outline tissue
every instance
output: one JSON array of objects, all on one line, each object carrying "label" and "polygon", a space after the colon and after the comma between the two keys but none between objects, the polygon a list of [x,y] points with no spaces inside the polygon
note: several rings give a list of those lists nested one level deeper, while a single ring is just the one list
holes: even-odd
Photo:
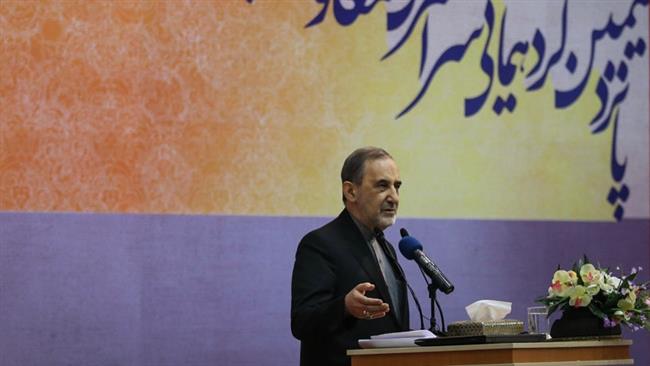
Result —
[{"label": "tissue", "polygon": [[469,305],[465,308],[468,315],[472,321],[480,322],[502,320],[511,312],[511,307],[512,303],[508,302],[493,300],[479,300]]}]

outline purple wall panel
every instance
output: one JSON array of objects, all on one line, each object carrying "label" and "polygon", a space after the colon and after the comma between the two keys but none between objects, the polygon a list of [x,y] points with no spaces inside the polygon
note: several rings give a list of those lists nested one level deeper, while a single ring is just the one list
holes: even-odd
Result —
[{"label": "purple wall panel", "polygon": [[[289,331],[290,277],[297,241],[308,231],[326,222],[326,218],[134,215],[0,213],[0,366],[51,365],[261,365],[297,364],[299,347]],[[397,228],[404,226],[424,243],[425,249],[456,285],[456,291],[450,295],[439,295],[448,322],[465,319],[464,306],[476,300],[486,298],[513,301],[512,318],[525,319],[525,307],[533,304],[536,297],[545,293],[553,271],[558,264],[567,267],[584,252],[609,267],[619,265],[627,270],[634,265],[647,265],[650,261],[649,220],[629,220],[618,223],[541,222],[462,220],[403,219],[386,233],[390,241],[398,242]],[[426,290],[415,264],[401,260],[403,266],[428,315],[429,308]],[[646,350],[650,344],[650,336],[641,332],[625,334],[634,339],[633,353],[638,365],[650,364]],[[419,324],[412,305],[412,325]],[[650,275],[648,270],[640,276],[646,280]]]}]

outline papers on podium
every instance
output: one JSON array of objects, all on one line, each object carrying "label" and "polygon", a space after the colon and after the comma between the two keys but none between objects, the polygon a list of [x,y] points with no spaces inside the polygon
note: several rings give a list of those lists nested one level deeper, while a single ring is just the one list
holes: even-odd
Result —
[{"label": "papers on podium", "polygon": [[384,348],[407,347],[419,347],[415,342],[416,339],[429,338],[435,338],[436,336],[428,330],[414,330],[410,331],[398,332],[392,333],[388,333],[372,336],[371,339],[361,339],[358,341],[360,348]]}]

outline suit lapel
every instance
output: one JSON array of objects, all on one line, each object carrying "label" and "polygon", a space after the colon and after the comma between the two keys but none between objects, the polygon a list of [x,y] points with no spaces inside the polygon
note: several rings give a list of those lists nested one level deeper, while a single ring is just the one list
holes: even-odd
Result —
[{"label": "suit lapel", "polygon": [[[368,275],[375,287],[381,299],[391,305],[391,310],[395,308],[393,299],[391,299],[385,280],[377,262],[374,254],[361,233],[347,211],[346,209],[339,217],[343,220],[346,231],[346,238],[349,243],[350,252],[356,258],[360,265]],[[399,326],[402,322],[393,311],[388,314]]]}]

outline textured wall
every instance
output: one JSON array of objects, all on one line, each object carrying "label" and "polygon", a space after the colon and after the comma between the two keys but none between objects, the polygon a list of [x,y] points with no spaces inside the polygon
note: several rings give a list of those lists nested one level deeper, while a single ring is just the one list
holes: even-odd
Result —
[{"label": "textured wall", "polygon": [[[29,214],[1,213],[0,291],[0,362],[3,366],[58,365],[154,366],[177,365],[298,365],[299,344],[291,335],[289,325],[291,267],[297,242],[305,232],[326,222],[326,218],[144,215]],[[650,255],[647,243],[650,227],[646,220],[628,220],[621,223],[591,223],[405,219],[397,222],[423,241],[427,251],[457,287],[451,295],[438,295],[448,322],[468,319],[463,307],[479,299],[497,299],[513,302],[512,318],[526,319],[526,307],[534,305],[534,299],[545,294],[555,265],[567,266],[584,253],[621,265],[625,269]],[[430,313],[426,288],[414,263],[399,259],[417,293],[426,315]],[[646,351],[650,334],[625,333],[635,341],[632,351],[637,365],[646,365],[650,360]],[[396,243],[399,237],[396,227],[387,231],[387,238]],[[420,326],[411,300],[412,327]]]}]

